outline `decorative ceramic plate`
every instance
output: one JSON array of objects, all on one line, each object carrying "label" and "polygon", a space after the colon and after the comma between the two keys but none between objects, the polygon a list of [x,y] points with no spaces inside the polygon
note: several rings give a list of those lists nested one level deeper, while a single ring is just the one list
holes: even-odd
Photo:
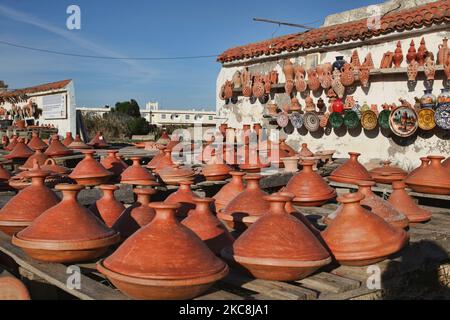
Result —
[{"label": "decorative ceramic plate", "polygon": [[361,120],[361,124],[363,128],[367,130],[371,130],[375,129],[378,123],[378,119],[376,113],[371,110],[367,110],[362,113]]},{"label": "decorative ceramic plate", "polygon": [[435,121],[436,125],[443,129],[450,130],[450,105],[445,105],[438,107],[435,112]]},{"label": "decorative ceramic plate", "polygon": [[418,126],[423,130],[429,130],[433,129],[436,125],[435,120],[435,113],[433,109],[427,109],[422,109],[418,111]]},{"label": "decorative ceramic plate", "polygon": [[383,110],[379,113],[378,118],[378,123],[380,127],[384,129],[390,129],[389,120],[391,112],[390,110]]},{"label": "decorative ceramic plate", "polygon": [[314,132],[318,130],[320,125],[320,120],[318,116],[315,112],[306,112],[304,116],[304,125],[307,130],[311,132]]},{"label": "decorative ceramic plate", "polygon": [[339,128],[343,125],[344,121],[344,120],[341,114],[337,112],[333,112],[330,114],[329,121],[329,122],[333,128]]},{"label": "decorative ceramic plate", "polygon": [[351,110],[355,112],[358,116],[359,120],[361,118],[361,114],[360,107],[358,104],[355,104],[355,106],[353,106]]},{"label": "decorative ceramic plate", "polygon": [[360,123],[360,119],[358,116],[357,112],[356,112],[352,110],[349,110],[345,112],[344,119],[344,123],[347,128],[352,129],[357,128]]},{"label": "decorative ceramic plate", "polygon": [[418,127],[418,119],[417,114],[414,109],[407,107],[401,106],[394,109],[391,113],[389,122],[391,130],[397,135],[401,137],[406,137],[410,136],[415,133]]},{"label": "decorative ceramic plate", "polygon": [[302,127],[303,123],[304,125],[304,120],[301,114],[297,112],[292,112],[289,116],[289,118],[293,127],[297,129]]},{"label": "decorative ceramic plate", "polygon": [[284,112],[279,112],[276,119],[278,125],[283,128],[287,126],[289,122],[289,118],[288,114]]}]

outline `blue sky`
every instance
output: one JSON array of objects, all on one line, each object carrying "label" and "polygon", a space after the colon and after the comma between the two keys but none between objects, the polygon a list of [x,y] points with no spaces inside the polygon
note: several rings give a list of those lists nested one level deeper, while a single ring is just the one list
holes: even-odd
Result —
[{"label": "blue sky", "polygon": [[[288,0],[284,1],[255,0],[201,1],[189,0],[159,1],[137,0],[119,1],[97,0],[38,0],[1,0],[0,5],[0,40],[33,47],[79,54],[130,57],[169,57],[219,54],[228,48],[270,38],[275,31],[275,36],[301,31],[300,29],[253,22],[252,17],[267,18],[297,23],[317,22],[312,26],[319,26],[326,15],[379,2],[375,0],[333,1],[329,0],[313,1]],[[10,88],[17,88],[70,78],[74,79],[78,106],[100,106],[134,98],[143,107],[147,101],[159,101],[161,107],[182,108],[214,108],[216,78],[221,65],[213,58],[190,60],[138,61],[112,61],[53,55],[0,45],[0,79],[6,81]],[[71,3],[81,7],[81,30],[70,31],[66,28],[67,8]]]}]

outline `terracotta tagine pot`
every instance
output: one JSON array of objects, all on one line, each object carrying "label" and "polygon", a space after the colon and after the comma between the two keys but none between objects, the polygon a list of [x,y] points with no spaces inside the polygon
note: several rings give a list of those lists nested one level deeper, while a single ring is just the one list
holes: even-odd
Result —
[{"label": "terracotta tagine pot", "polygon": [[450,157],[446,159],[442,164],[443,167],[449,169],[450,167]]},{"label": "terracotta tagine pot", "polygon": [[66,147],[70,147],[69,146],[74,140],[74,139],[71,132],[66,132],[66,136],[64,140],[63,139],[62,144],[66,146]]},{"label": "terracotta tagine pot", "polygon": [[47,210],[28,227],[15,235],[12,240],[13,244],[23,249],[25,253],[34,259],[47,262],[63,263],[67,263],[91,260],[97,258],[105,253],[110,245],[115,244],[119,239],[119,234],[110,229],[87,209],[77,202],[77,195],[85,186],[77,185],[61,184],[56,186],[56,190],[62,191],[63,197],[60,203]]},{"label": "terracotta tagine pot", "polygon": [[65,156],[73,154],[73,150],[67,148],[64,144],[63,145],[59,139],[59,136],[55,134],[52,138],[51,142],[49,146],[45,152],[46,155],[50,157],[58,157]]},{"label": "terracotta tagine pot", "polygon": [[430,220],[432,216],[431,212],[420,207],[408,194],[405,189],[406,185],[403,180],[399,178],[399,179],[392,182],[393,191],[390,195],[388,202],[392,204],[398,211],[406,215],[411,223],[420,223],[425,222]]},{"label": "terracotta tagine pot", "polygon": [[233,170],[225,163],[225,160],[220,156],[213,154],[211,159],[207,164],[203,166],[202,171],[202,173],[206,180],[211,181],[221,181],[225,180],[229,177],[229,173]]},{"label": "terracotta tagine pot", "polygon": [[38,133],[36,132],[32,132],[32,137],[30,141],[28,142],[27,146],[33,150],[40,149],[45,150],[48,146],[45,142],[41,140]]},{"label": "terracotta tagine pot", "polygon": [[122,172],[120,182],[123,184],[137,185],[148,186],[153,186],[158,185],[154,176],[145,168],[140,164],[142,158],[135,156],[130,158],[133,162],[131,166],[130,166]]},{"label": "terracotta tagine pot", "polygon": [[371,265],[384,260],[389,256],[401,250],[408,242],[409,238],[406,232],[402,229],[394,227],[378,216],[367,210],[361,206],[360,201],[364,199],[364,195],[360,193],[354,193],[339,197],[337,200],[342,204],[336,217],[328,226],[326,230],[322,232],[322,237],[327,244],[337,262],[342,265],[357,266],[364,266]]},{"label": "terracotta tagine pot", "polygon": [[208,247],[211,251],[217,255],[220,255],[221,250],[232,245],[234,241],[234,239],[220,220],[210,211],[214,203],[214,198],[195,198],[194,201],[196,205],[195,209],[190,210],[187,217],[182,222],[182,224],[194,232]]},{"label": "terracotta tagine pot", "polygon": [[31,178],[31,185],[25,188],[7,202],[0,211],[0,230],[11,236],[30,225],[34,220],[46,210],[58,204],[59,199],[55,193],[44,185],[45,178],[49,175],[49,172],[43,171],[37,164],[35,169],[26,172],[26,176]]},{"label": "terracotta tagine pot", "polygon": [[[416,172],[418,170],[424,168],[428,166],[430,162],[430,159],[427,157],[422,157],[420,159],[421,161],[421,165],[410,172],[408,176],[410,176]],[[444,163],[443,164],[444,166]]]},{"label": "terracotta tagine pot", "polygon": [[25,170],[32,169],[33,167],[34,161],[36,160],[38,164],[42,166],[49,157],[43,153],[43,150],[46,149],[42,147],[38,147],[34,149],[35,151],[35,153],[29,157],[25,163],[20,167],[21,170]]},{"label": "terracotta tagine pot", "polygon": [[88,208],[93,213],[105,223],[108,227],[112,227],[117,220],[125,209],[125,206],[121,202],[117,201],[113,193],[120,188],[114,185],[100,185],[99,188],[103,192],[103,196]]},{"label": "terracotta tagine pot", "polygon": [[251,226],[235,241],[231,250],[222,250],[223,257],[231,258],[243,267],[256,278],[279,281],[293,281],[302,279],[331,262],[330,255],[313,233],[300,221],[286,211],[285,206],[289,198],[279,195],[265,197],[270,204],[269,211]]},{"label": "terracotta tagine pot", "polygon": [[147,168],[151,169],[152,171],[157,173],[158,171],[167,167],[171,167],[175,164],[174,163],[172,160],[172,155],[171,150],[167,149],[164,149],[164,156],[160,158],[157,162],[152,164],[152,165],[147,164]]},{"label": "terracotta tagine pot", "polygon": [[155,215],[155,210],[149,207],[151,196],[155,194],[156,190],[149,188],[136,188],[132,190],[136,194],[137,198],[135,203],[129,207],[125,209],[115,223],[112,228],[120,233],[120,235],[123,240],[129,237],[141,228],[145,226],[150,223],[153,219]]},{"label": "terracotta tagine pot", "polygon": [[84,143],[81,139],[80,135],[78,133],[72,143],[68,145],[68,148],[73,150],[74,149],[81,149],[79,150],[86,149],[91,149],[91,147]]},{"label": "terracotta tagine pot", "polygon": [[23,141],[23,139],[19,138],[17,143],[13,149],[10,153],[3,157],[9,160],[15,160],[22,161],[28,158],[34,154],[33,150],[28,147]]},{"label": "terracotta tagine pot", "polygon": [[92,147],[98,149],[108,148],[109,146],[102,132],[97,132],[95,136],[87,145]]},{"label": "terracotta tagine pot", "polygon": [[58,165],[57,165],[56,161],[52,158],[48,158],[41,167],[43,170],[48,171],[49,171],[51,175],[55,175],[64,176],[70,173],[70,169],[66,167]]},{"label": "terracotta tagine pot", "polygon": [[166,132],[168,131],[163,131],[160,137],[156,142],[159,144],[166,145],[170,142],[170,137],[168,133]]},{"label": "terracotta tagine pot", "polygon": [[115,177],[120,177],[120,176],[128,167],[128,165],[118,157],[118,150],[108,150],[107,152],[107,156],[103,158],[100,162],[103,167],[114,174]]},{"label": "terracotta tagine pot", "polygon": [[4,167],[2,163],[0,163],[0,182],[7,182],[11,177],[12,176],[10,172],[6,169]]},{"label": "terracotta tagine pot", "polygon": [[317,173],[313,171],[314,161],[302,161],[303,170],[291,178],[286,187],[285,190],[294,194],[293,203],[300,206],[307,206],[311,207],[316,206],[320,206],[332,199],[336,197],[336,191],[328,185],[324,179]]},{"label": "terracotta tagine pot", "polygon": [[3,301],[9,300],[13,301],[20,300],[31,300],[29,292],[27,288],[23,282],[13,276],[7,275],[0,275],[0,300]]},{"label": "terracotta tagine pot", "polygon": [[147,164],[147,168],[151,169],[155,169],[154,168],[158,162],[164,155],[165,154],[164,151],[165,147],[162,145],[160,145],[157,147],[159,151]]},{"label": "terracotta tagine pot", "polygon": [[10,151],[12,151],[14,148],[18,141],[18,137],[16,136],[12,136],[10,140],[9,139],[9,143],[5,148],[5,150]]},{"label": "terracotta tagine pot", "polygon": [[[244,171],[250,173],[259,173],[262,169],[270,166],[270,163],[266,161],[263,162],[258,151],[257,148],[250,147],[249,145],[245,145],[243,148],[244,159],[243,159],[242,163],[239,164],[239,168]],[[263,159],[263,160],[267,160],[268,159]]]},{"label": "terracotta tagine pot", "polygon": [[98,270],[106,276],[117,288],[130,297],[137,299],[191,299],[203,293],[215,282],[228,275],[228,266],[221,260],[214,255],[195,233],[178,222],[175,216],[175,211],[179,208],[178,204],[153,203],[149,205],[157,212],[153,221],[129,238],[110,256],[97,264]]},{"label": "terracotta tagine pot", "polygon": [[405,179],[408,174],[407,172],[402,169],[398,167],[392,166],[390,161],[383,161],[383,166],[370,170],[369,172],[374,180],[378,183],[390,184],[394,181],[399,179],[397,178]]},{"label": "terracotta tagine pot", "polygon": [[237,230],[244,230],[261,216],[267,212],[269,207],[269,202],[264,197],[269,195],[260,188],[259,183],[262,177],[259,175],[246,175],[245,180],[247,184],[246,189],[231,200],[222,210],[217,213],[217,216],[231,228]]},{"label": "terracotta tagine pot", "polygon": [[307,144],[306,143],[302,143],[301,148],[299,152],[300,157],[313,157],[314,155],[314,153],[310,151]]},{"label": "terracotta tagine pot", "polygon": [[69,178],[74,179],[78,184],[86,186],[93,186],[107,183],[111,178],[113,173],[107,170],[98,162],[93,158],[95,151],[93,150],[85,150],[81,152],[85,155],[85,158],[77,164],[77,165],[69,176]]},{"label": "terracotta tagine pot", "polygon": [[430,160],[430,164],[424,168],[420,168],[410,175],[405,179],[405,184],[416,192],[436,194],[450,195],[450,174],[449,170],[443,167],[441,163],[445,157],[441,156],[427,156]]},{"label": "terracotta tagine pot", "polygon": [[370,174],[364,166],[359,163],[358,158],[360,155],[360,153],[353,152],[349,152],[350,159],[334,170],[328,178],[332,181],[353,184],[357,184],[362,181],[371,181],[373,180]]},{"label": "terracotta tagine pot", "polygon": [[195,178],[195,174],[193,170],[189,167],[185,166],[181,166],[181,164],[175,164],[169,167],[166,167],[158,172],[161,180],[167,185],[180,185],[180,182],[184,181],[188,181],[192,184]]},{"label": "terracotta tagine pot", "polygon": [[179,189],[175,192],[171,194],[165,199],[164,203],[169,204],[180,204],[180,208],[177,211],[177,217],[185,218],[190,210],[195,208],[196,202],[195,204],[194,199],[198,197],[195,193],[193,193],[190,187],[193,183],[190,181],[179,181],[180,186]]},{"label": "terracotta tagine pot", "polygon": [[245,190],[245,186],[243,182],[243,178],[246,174],[243,172],[232,171],[230,174],[232,178],[230,182],[223,186],[217,194],[213,197],[215,200],[214,204],[215,206],[215,211],[218,212],[223,209],[226,205],[238,195]]}]

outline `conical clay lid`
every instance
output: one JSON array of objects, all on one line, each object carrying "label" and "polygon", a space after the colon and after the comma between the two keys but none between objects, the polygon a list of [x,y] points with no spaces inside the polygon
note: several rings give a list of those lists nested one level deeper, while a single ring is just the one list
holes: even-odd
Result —
[{"label": "conical clay lid", "polygon": [[359,153],[349,152],[350,159],[333,171],[330,176],[329,179],[333,181],[345,183],[357,184],[362,181],[373,181],[372,177],[365,167],[358,162]]},{"label": "conical clay lid", "polygon": [[91,149],[91,147],[84,143],[81,139],[80,135],[77,134],[73,142],[70,144],[68,146],[69,149]]},{"label": "conical clay lid", "polygon": [[196,205],[194,199],[198,197],[192,192],[190,187],[192,183],[191,181],[180,181],[180,185],[179,189],[175,192],[171,194],[165,199],[164,203],[169,204],[179,204],[180,208],[176,211],[178,215],[183,218],[187,216],[188,212],[192,209],[194,209]]},{"label": "conical clay lid", "polygon": [[118,151],[119,150],[108,150],[107,153],[108,153],[107,157],[103,158],[100,163],[102,164],[104,168],[113,173],[117,177],[121,175],[128,167],[128,165],[123,161],[119,158],[117,157]]},{"label": "conical clay lid", "polygon": [[61,143],[67,147],[74,141],[74,139],[71,132],[67,132],[66,135],[65,139]]},{"label": "conical clay lid", "polygon": [[155,177],[145,168],[140,165],[141,157],[132,157],[130,158],[134,163],[121,173],[121,183],[125,184],[140,185],[152,186],[157,184]]},{"label": "conical clay lid", "polygon": [[40,149],[45,150],[48,146],[45,142],[41,140],[38,133],[33,131],[31,140],[28,142],[27,146],[33,150]]},{"label": "conical clay lid", "polygon": [[229,173],[232,177],[231,181],[222,187],[218,193],[213,197],[215,200],[215,209],[217,213],[222,209],[231,201],[238,195],[245,190],[245,186],[243,182],[243,177],[245,176],[245,172],[238,172],[234,171]]},{"label": "conical clay lid", "polygon": [[418,192],[438,194],[449,195],[450,193],[450,171],[442,166],[442,160],[445,159],[443,156],[427,156],[430,160],[430,164],[426,167],[420,168],[410,175],[405,179],[405,183],[413,190]]},{"label": "conical clay lid", "polygon": [[71,155],[73,152],[73,150],[69,149],[63,144],[61,142],[58,135],[54,135],[51,142],[49,146],[45,152],[46,155],[50,157],[55,157]]},{"label": "conical clay lid", "polygon": [[14,148],[9,154],[4,156],[5,158],[9,160],[20,159],[26,159],[34,154],[33,150],[28,147],[23,141],[23,139],[18,139],[18,141]]},{"label": "conical clay lid", "polygon": [[112,227],[117,220],[125,209],[124,205],[120,202],[115,199],[114,192],[120,188],[114,185],[100,185],[99,188],[103,192],[103,196],[93,204],[90,206],[89,210],[102,220],[108,227]]},{"label": "conical clay lid", "polygon": [[43,153],[44,148],[40,147],[36,148],[35,149],[35,153],[28,158],[27,160],[21,168],[22,169],[29,169],[33,168],[34,159],[35,160],[36,160],[38,164],[42,166],[49,157]]},{"label": "conical clay lid", "polygon": [[110,176],[113,174],[104,168],[100,163],[95,160],[93,156],[95,152],[94,150],[86,150],[82,152],[86,157],[81,161],[80,161],[69,176],[70,178],[75,179],[79,178],[102,177]]}]

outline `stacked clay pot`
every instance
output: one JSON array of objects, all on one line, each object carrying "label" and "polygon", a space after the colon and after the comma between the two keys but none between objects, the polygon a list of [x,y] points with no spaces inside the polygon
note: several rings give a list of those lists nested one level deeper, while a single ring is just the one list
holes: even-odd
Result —
[{"label": "stacked clay pot", "polygon": [[295,196],[293,201],[296,205],[303,206],[319,206],[336,197],[336,191],[328,185],[324,179],[317,173],[312,170],[314,163],[313,161],[302,161],[303,170],[291,178],[286,187],[285,191],[292,192]]},{"label": "stacked clay pot", "polygon": [[329,177],[329,179],[336,182],[353,184],[357,184],[362,181],[373,181],[371,176],[364,166],[359,163],[358,158],[361,154],[354,152],[349,152],[350,159],[334,170]]},{"label": "stacked clay pot", "polygon": [[212,213],[211,208],[214,202],[214,198],[193,198],[196,205],[195,209],[190,210],[187,217],[181,223],[192,230],[199,238],[203,240],[210,250],[217,255],[220,255],[221,250],[232,245],[234,241],[234,239],[219,219]]},{"label": "stacked clay pot", "polygon": [[331,263],[330,255],[313,233],[299,220],[285,210],[286,202],[289,201],[289,197],[278,195],[264,197],[270,203],[268,211],[253,224],[235,241],[231,250],[222,250],[223,257],[230,258],[242,266],[256,278],[280,281],[291,281],[303,279],[321,267]]},{"label": "stacked clay pot", "polygon": [[10,235],[20,231],[28,226],[40,215],[46,210],[58,204],[59,199],[55,193],[44,185],[44,180],[50,173],[41,169],[35,161],[36,167],[37,168],[26,172],[26,176],[31,178],[31,185],[23,189],[14,197],[7,202],[0,211],[0,230]]},{"label": "stacked clay pot", "polygon": [[450,170],[443,167],[441,163],[444,158],[443,156],[427,156],[430,160],[430,164],[428,166],[418,169],[411,174],[405,179],[405,183],[413,190],[417,192],[426,193],[446,195],[450,195]]},{"label": "stacked clay pot", "polygon": [[112,227],[117,220],[125,209],[124,205],[120,202],[116,200],[114,196],[114,192],[120,188],[114,185],[100,185],[99,188],[103,192],[103,196],[93,204],[89,208],[89,210],[102,220],[108,227]]},{"label": "stacked clay pot", "polygon": [[177,211],[177,216],[180,218],[185,218],[190,210],[195,208],[195,203],[194,199],[198,197],[192,192],[190,187],[192,183],[191,181],[179,181],[179,189],[175,192],[171,194],[165,199],[164,203],[169,204],[179,204],[180,206]]},{"label": "stacked clay pot", "polygon": [[245,180],[247,184],[246,189],[229,202],[224,209],[218,212],[217,216],[231,228],[237,230],[244,230],[264,214],[268,212],[269,207],[269,203],[265,198],[268,194],[260,189],[259,182],[262,177],[259,175],[246,175]]},{"label": "stacked clay pot", "polygon": [[102,132],[97,132],[95,136],[87,145],[96,149],[102,149],[110,147],[103,135]]},{"label": "stacked clay pot", "polygon": [[129,207],[125,209],[113,226],[113,229],[119,232],[122,239],[126,239],[137,231],[141,228],[145,226],[153,220],[155,214],[155,210],[149,207],[151,194],[152,195],[156,193],[155,189],[149,188],[136,188],[132,190],[136,194],[137,198],[135,203]]},{"label": "stacked clay pot", "polygon": [[104,168],[101,164],[94,159],[95,150],[83,150],[82,152],[85,156],[85,158],[77,164],[77,165],[69,176],[69,178],[74,179],[78,184],[86,186],[93,186],[103,184],[108,182],[114,174]]},{"label": "stacked clay pot", "polygon": [[233,171],[229,173],[232,177],[231,181],[222,187],[218,193],[213,197],[215,200],[214,204],[215,206],[215,211],[218,212],[222,210],[226,205],[238,195],[245,190],[245,186],[243,182],[243,176],[245,176],[245,172],[239,172]]},{"label": "stacked clay pot", "polygon": [[52,138],[51,142],[47,149],[46,148],[45,154],[50,157],[56,157],[67,156],[73,154],[73,150],[72,150],[68,148],[59,140],[59,136],[55,134]]},{"label": "stacked clay pot", "polygon": [[382,167],[380,167],[370,170],[369,173],[370,173],[372,178],[378,183],[390,184],[394,181],[401,179],[401,180],[405,178],[408,174],[407,172],[398,167],[392,166],[390,161],[384,161]]},{"label": "stacked clay pot", "polygon": [[5,159],[16,161],[24,161],[34,154],[32,149],[29,148],[23,141],[23,139],[19,138],[16,144],[10,153],[4,156]]},{"label": "stacked clay pot", "polygon": [[155,218],[146,226],[126,240],[112,255],[97,264],[98,270],[105,275],[117,288],[130,297],[137,299],[191,299],[203,293],[215,282],[228,275],[228,267],[224,262],[215,256],[195,233],[179,223],[175,217],[175,211],[179,208],[179,204],[151,203],[150,207],[156,211]]},{"label": "stacked clay pot", "polygon": [[153,186],[158,185],[154,176],[145,168],[141,164],[141,157],[134,156],[130,158],[133,164],[123,171],[120,176],[120,182],[123,184],[137,185],[146,186]]},{"label": "stacked clay pot", "polygon": [[43,153],[44,147],[37,147],[33,150],[35,150],[34,154],[29,157],[26,161],[20,168],[21,170],[25,170],[32,169],[33,167],[34,161],[36,160],[38,164],[42,166],[49,157]]},{"label": "stacked clay pot", "polygon": [[174,164],[161,169],[158,172],[159,176],[164,183],[168,185],[180,185],[181,182],[185,181],[189,181],[193,183],[195,176],[195,174],[192,169],[186,166],[182,166],[179,164]]},{"label": "stacked clay pot", "polygon": [[430,220],[432,216],[431,212],[420,207],[408,194],[405,189],[406,185],[402,179],[398,178],[398,180],[393,181],[392,184],[393,191],[390,195],[388,201],[391,204],[400,212],[406,215],[411,223],[420,223],[425,222]]},{"label": "stacked clay pot", "polygon": [[66,132],[66,136],[65,138],[62,142],[62,144],[66,146],[67,148],[74,140],[74,139],[71,132]]},{"label": "stacked clay pot", "polygon": [[32,137],[28,143],[27,146],[33,150],[39,149],[44,150],[49,146],[45,143],[45,142],[41,140],[38,133],[36,132],[32,132]]},{"label": "stacked clay pot", "polygon": [[313,152],[310,151],[307,144],[306,143],[302,143],[301,150],[300,148],[299,155],[300,157],[305,158],[313,157],[314,156]]},{"label": "stacked clay pot", "polygon": [[103,255],[107,250],[109,246],[115,244],[119,239],[118,233],[110,229],[99,219],[87,209],[77,202],[77,195],[85,186],[77,185],[61,184],[56,186],[56,190],[62,191],[63,197],[60,203],[47,210],[43,213],[28,227],[15,235],[12,240],[13,244],[21,248],[31,257],[37,260],[48,262],[67,263],[91,260]]},{"label": "stacked clay pot", "polygon": [[328,226],[326,230],[322,232],[322,236],[335,259],[340,265],[359,266],[371,265],[383,260],[402,249],[407,243],[409,238],[406,232],[402,229],[393,227],[382,218],[361,206],[360,201],[364,199],[364,195],[360,193],[354,193],[342,196],[337,199],[341,204],[336,217]]},{"label": "stacked clay pot", "polygon": [[74,150],[91,149],[91,147],[84,143],[81,139],[80,135],[78,134],[77,134],[74,140],[71,144],[68,145],[68,148]]},{"label": "stacked clay pot", "polygon": [[128,165],[118,157],[118,150],[108,150],[107,152],[107,156],[100,161],[101,164],[104,168],[113,173],[115,178],[118,178],[128,167]]}]

